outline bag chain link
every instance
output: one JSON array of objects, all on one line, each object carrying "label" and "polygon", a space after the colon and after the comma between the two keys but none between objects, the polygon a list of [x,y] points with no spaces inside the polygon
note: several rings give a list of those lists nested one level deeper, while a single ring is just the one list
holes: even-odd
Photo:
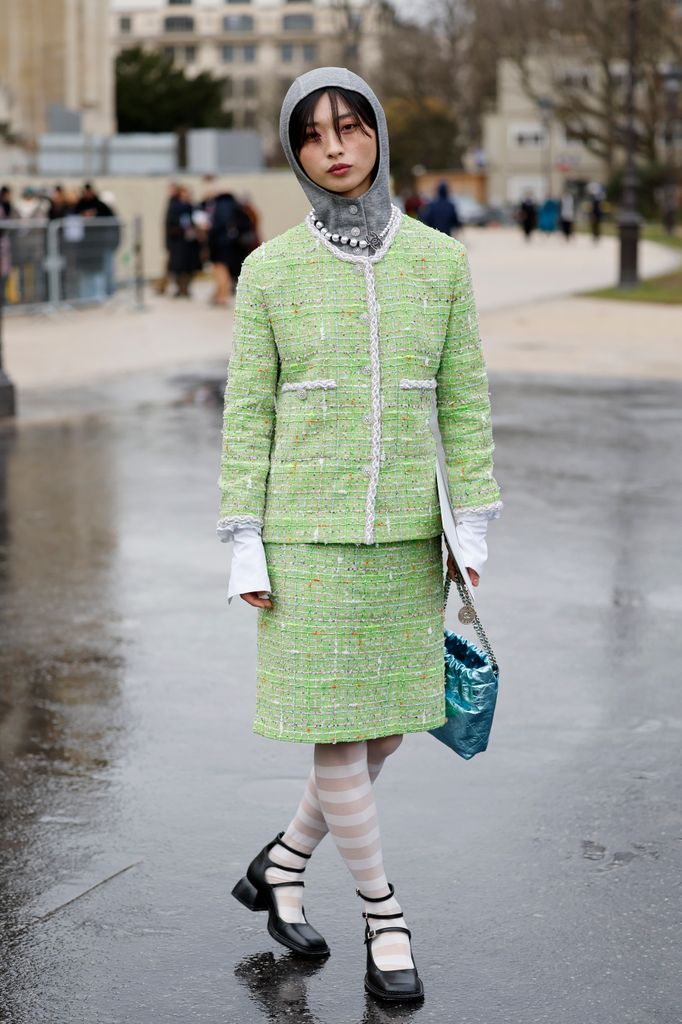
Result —
[{"label": "bag chain link", "polygon": [[[495,674],[499,671],[497,660],[492,647],[472,601],[468,593],[458,565],[455,562],[456,575],[455,582],[462,602],[473,614],[472,624],[483,649],[487,655]],[[451,578],[446,570],[444,581],[444,611],[446,606],[451,585]]]}]

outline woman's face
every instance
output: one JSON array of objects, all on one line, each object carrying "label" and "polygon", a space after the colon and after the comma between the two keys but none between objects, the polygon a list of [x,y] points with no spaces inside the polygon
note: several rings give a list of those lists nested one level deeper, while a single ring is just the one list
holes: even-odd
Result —
[{"label": "woman's face", "polygon": [[376,132],[363,122],[364,133],[357,117],[352,114],[342,98],[338,97],[338,109],[340,117],[339,136],[335,131],[329,95],[324,93],[317,102],[314,113],[314,122],[298,155],[302,167],[313,182],[326,190],[351,198],[362,196],[371,186],[371,173],[377,157]]}]

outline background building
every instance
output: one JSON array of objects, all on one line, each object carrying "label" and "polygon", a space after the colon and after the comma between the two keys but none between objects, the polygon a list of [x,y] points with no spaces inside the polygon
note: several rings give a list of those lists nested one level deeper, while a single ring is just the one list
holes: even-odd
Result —
[{"label": "background building", "polygon": [[542,59],[536,58],[530,63],[534,90],[542,99],[538,104],[524,89],[518,64],[506,58],[498,62],[498,84],[495,110],[483,116],[483,148],[488,176],[487,198],[491,203],[518,202],[527,190],[531,190],[537,200],[560,193],[564,183],[586,184],[593,179],[604,180],[605,165],[579,141],[570,137],[552,114],[557,91],[565,81],[576,76],[588,82],[593,69],[554,54]]},{"label": "background building", "polygon": [[282,97],[295,77],[309,68],[331,64],[348,66],[362,74],[369,74],[380,58],[376,10],[362,0],[351,0],[343,5],[323,0],[182,0],[112,0],[111,35],[116,53],[135,46],[166,51],[190,76],[205,71],[224,80],[224,106],[236,128],[256,128],[263,136],[266,151],[272,152],[277,143],[276,123]]},{"label": "background building", "polygon": [[46,131],[80,131],[84,133],[106,135],[114,130],[114,87],[112,50],[108,28],[109,0],[0,0],[0,122],[5,138],[16,138],[31,146],[38,135]]}]

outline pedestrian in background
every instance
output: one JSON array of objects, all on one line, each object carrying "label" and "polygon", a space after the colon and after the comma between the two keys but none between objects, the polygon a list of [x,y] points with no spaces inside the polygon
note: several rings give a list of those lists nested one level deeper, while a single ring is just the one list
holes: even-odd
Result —
[{"label": "pedestrian in background", "polygon": [[49,198],[48,219],[51,220],[61,219],[73,212],[73,207],[69,202],[67,194],[61,185],[57,184],[52,190]]},{"label": "pedestrian in background", "polygon": [[178,197],[179,187],[176,182],[171,182],[168,186],[166,208],[164,214],[164,221],[163,225],[164,235],[164,245],[166,256],[163,273],[156,283],[155,290],[158,295],[162,295],[166,292],[171,276],[170,268],[171,230],[170,225],[174,219],[174,206],[179,201]]},{"label": "pedestrian in background", "polygon": [[420,211],[420,216],[423,223],[430,227],[449,235],[453,234],[461,225],[456,205],[450,197],[448,186],[444,180],[438,184],[436,197]]},{"label": "pedestrian in background", "polygon": [[12,219],[14,215],[12,204],[11,188],[3,185],[0,189],[0,305],[4,305],[6,284],[11,272],[11,247],[8,231],[2,229],[1,222]]},{"label": "pedestrian in background", "polygon": [[223,191],[214,197],[209,210],[210,226],[208,233],[209,256],[214,268],[215,291],[211,301],[214,305],[225,306],[233,290],[233,282],[237,282],[245,255],[241,240],[252,227],[251,219],[232,193]]},{"label": "pedestrian in background", "polygon": [[[86,181],[74,206],[72,216],[83,218],[82,233],[80,239],[75,232],[69,241],[75,252],[78,293],[78,298],[85,301],[102,302],[113,290],[113,256],[120,241],[120,228],[114,220],[114,211],[98,193],[92,183]],[[65,226],[65,233],[69,235],[69,229]]]},{"label": "pedestrian in background", "polygon": [[238,196],[238,200],[242,208],[248,217],[250,224],[243,233],[240,238],[243,255],[244,259],[251,252],[261,244],[260,223],[260,217],[257,209],[249,193],[243,192]]},{"label": "pedestrian in background", "polygon": [[559,219],[559,204],[554,197],[549,196],[544,201],[541,206],[538,216],[538,224],[539,230],[546,234],[551,234],[555,232],[557,228]]},{"label": "pedestrian in background", "polygon": [[575,199],[573,194],[570,189],[565,188],[561,196],[560,211],[560,223],[562,232],[566,240],[569,242],[573,235],[575,216]]},{"label": "pedestrian in background", "polygon": [[193,222],[193,207],[189,190],[184,186],[178,186],[177,194],[169,203],[166,220],[166,229],[169,246],[169,271],[176,283],[175,297],[190,297],[190,286],[194,274],[201,269],[200,246],[196,228]]},{"label": "pedestrian in background", "polygon": [[[489,394],[467,254],[463,244],[401,213],[390,198],[388,137],[384,110],[365,80],[345,69],[326,67],[301,74],[286,92],[280,116],[280,139],[289,164],[314,208],[303,222],[262,245],[245,260],[237,291],[233,346],[225,394],[218,536],[235,542],[228,599],[238,594],[259,612],[255,732],[274,741],[313,744],[312,768],[294,818],[253,859],[232,894],[251,910],[267,910],[269,935],[305,957],[327,956],[329,944],[307,920],[303,908],[303,875],[312,854],[329,830],[363,902],[367,963],[364,987],[375,996],[395,1001],[419,1000],[424,995],[401,906],[385,871],[373,784],[386,758],[399,748],[404,733],[426,731],[444,724],[442,523],[437,490],[437,453],[428,418],[434,391],[454,510],[467,541],[466,564],[473,586],[478,584],[488,521],[500,512],[499,489],[493,475]],[[409,846],[415,843],[408,805],[402,804],[404,835]]]},{"label": "pedestrian in background", "polygon": [[530,241],[531,237],[537,226],[537,208],[531,192],[527,192],[517,210],[517,219],[522,229],[526,241]]},{"label": "pedestrian in background", "polygon": [[413,187],[404,198],[403,203],[404,211],[407,216],[416,219],[420,219],[420,213],[426,204],[416,188]]},{"label": "pedestrian in background", "polygon": [[604,191],[600,183],[596,182],[591,182],[587,189],[589,208],[589,219],[593,241],[596,243],[600,240],[601,234],[601,226],[604,214],[603,207]]}]

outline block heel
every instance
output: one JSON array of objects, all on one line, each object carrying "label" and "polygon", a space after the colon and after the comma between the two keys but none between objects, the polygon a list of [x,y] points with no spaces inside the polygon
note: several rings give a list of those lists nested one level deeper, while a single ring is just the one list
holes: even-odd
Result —
[{"label": "block heel", "polygon": [[252,911],[268,910],[268,931],[271,936],[286,947],[304,956],[311,957],[328,956],[330,951],[325,939],[306,921],[304,907],[301,908],[305,922],[286,922],[279,916],[275,895],[275,889],[294,886],[302,887],[304,883],[301,878],[290,881],[269,883],[266,878],[266,870],[271,867],[298,875],[303,873],[304,869],[284,866],[273,861],[269,856],[271,848],[278,844],[300,857],[309,860],[310,854],[301,853],[286,844],[283,840],[283,830],[270,842],[266,845],[248,866],[247,873],[237,882],[232,891],[232,895],[241,903]]},{"label": "block heel", "polygon": [[232,890],[232,895],[241,903],[251,911],[264,911],[268,909],[268,904],[265,899],[253,885],[245,875],[236,884]]}]

